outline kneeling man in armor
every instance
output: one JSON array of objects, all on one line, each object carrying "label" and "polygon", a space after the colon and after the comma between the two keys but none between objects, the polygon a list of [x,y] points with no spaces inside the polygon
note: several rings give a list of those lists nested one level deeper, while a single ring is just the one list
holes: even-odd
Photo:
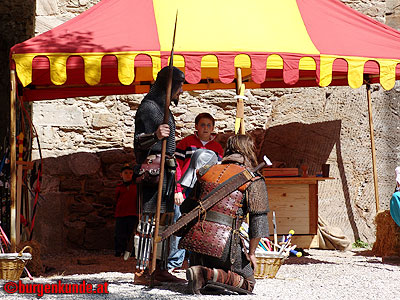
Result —
[{"label": "kneeling man in armor", "polygon": [[[255,286],[254,270],[256,263],[255,251],[261,238],[269,235],[267,215],[269,208],[267,196],[267,190],[264,178],[257,173],[250,172],[253,177],[240,187],[219,200],[216,204],[205,210],[194,220],[181,230],[182,238],[178,246],[191,252],[190,263],[191,267],[187,269],[187,276],[189,292],[195,294],[199,294],[206,288],[220,288],[242,294],[250,294]],[[184,215],[199,206],[199,200],[205,198],[223,182],[244,171],[255,167],[257,162],[252,138],[246,135],[236,135],[228,139],[224,157],[221,164],[212,166],[208,168],[203,168],[198,171],[198,180],[190,196],[182,203],[181,210]],[[248,250],[239,235],[239,229],[248,214],[250,244]]]}]

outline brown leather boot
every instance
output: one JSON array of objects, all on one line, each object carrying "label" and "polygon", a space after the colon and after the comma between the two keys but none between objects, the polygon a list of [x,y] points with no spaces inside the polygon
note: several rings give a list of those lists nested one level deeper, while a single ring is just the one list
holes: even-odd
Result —
[{"label": "brown leather boot", "polygon": [[186,283],[186,280],[184,279],[179,278],[170,273],[166,270],[161,270],[157,268],[155,271],[155,279],[160,282],[179,283]]},{"label": "brown leather boot", "polygon": [[[135,274],[134,279],[134,284],[137,285],[143,285],[150,286],[151,280],[151,276],[149,273],[148,269],[144,270],[139,270],[134,273]],[[153,284],[155,286],[160,286],[161,284],[162,283],[155,278]]]},{"label": "brown leather boot", "polygon": [[251,294],[254,287],[254,283],[252,283],[251,278],[246,279],[242,276],[236,273],[229,270],[225,271],[221,269],[212,269],[203,267],[204,277],[206,281],[206,285],[217,286],[222,287],[231,291],[241,294]]},{"label": "brown leather boot", "polygon": [[192,294],[201,294],[199,289],[203,288],[206,282],[206,278],[204,276],[204,270],[205,268],[201,266],[192,266],[186,270],[186,277],[188,281],[188,292]]},{"label": "brown leather boot", "polygon": [[182,266],[174,268],[172,270],[173,273],[177,273],[182,271],[186,271],[189,267],[189,263],[187,259],[185,259],[182,264]]},{"label": "brown leather boot", "polygon": [[238,274],[230,271],[225,272],[224,270],[220,269],[213,269],[213,276],[212,280],[215,282],[219,282],[225,284],[236,287],[240,287],[242,286],[244,282],[244,278]]}]

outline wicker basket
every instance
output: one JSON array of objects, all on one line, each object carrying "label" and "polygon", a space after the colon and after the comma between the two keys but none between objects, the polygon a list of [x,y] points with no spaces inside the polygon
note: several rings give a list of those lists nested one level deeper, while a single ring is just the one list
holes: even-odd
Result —
[{"label": "wicker basket", "polygon": [[278,252],[256,252],[257,266],[254,272],[255,279],[274,278],[283,262],[289,256],[284,253],[279,254]]},{"label": "wicker basket", "polygon": [[27,248],[31,253],[32,249],[30,246],[26,246],[18,253],[4,253],[0,254],[0,279],[17,281],[19,280],[27,261],[31,259],[32,255],[29,253],[23,253]]}]

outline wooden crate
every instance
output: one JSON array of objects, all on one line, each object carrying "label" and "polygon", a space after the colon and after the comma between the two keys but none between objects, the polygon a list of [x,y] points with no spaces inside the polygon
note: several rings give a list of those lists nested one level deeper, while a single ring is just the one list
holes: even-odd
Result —
[{"label": "wooden crate", "polygon": [[295,234],[292,238],[292,245],[297,245],[297,247],[302,248],[319,248],[319,240],[318,235],[297,235]]},{"label": "wooden crate", "polygon": [[299,170],[296,168],[263,168],[262,171],[263,176],[266,177],[277,177],[294,176],[298,176],[299,174]]},{"label": "wooden crate", "polygon": [[325,178],[312,176],[306,177],[266,177],[265,180],[267,185],[269,202],[271,211],[268,216],[269,220],[270,232],[272,239],[273,237],[272,211],[276,212],[277,230],[278,235],[287,235],[291,228],[295,231],[292,242],[301,248],[319,248],[317,232],[318,222],[318,182],[332,178]]},{"label": "wooden crate", "polygon": [[277,231],[278,235],[287,234],[291,229],[295,230],[295,234],[310,234],[309,196],[309,184],[299,184],[291,185],[283,184],[271,185],[267,185],[269,203],[271,212],[268,214],[270,233],[273,233],[272,212],[274,210],[276,215]]}]

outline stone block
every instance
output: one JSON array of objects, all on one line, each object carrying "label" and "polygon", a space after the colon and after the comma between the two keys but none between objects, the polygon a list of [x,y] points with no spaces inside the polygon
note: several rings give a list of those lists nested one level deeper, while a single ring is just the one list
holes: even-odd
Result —
[{"label": "stone block", "polygon": [[106,206],[114,206],[115,204],[115,189],[112,189],[112,192],[108,192],[104,191],[101,193],[100,194],[96,201],[97,203],[102,204]]},{"label": "stone block", "polygon": [[117,183],[121,182],[121,179],[116,179],[114,180],[103,180],[104,187],[109,188],[114,188],[119,184]]},{"label": "stone block", "polygon": [[76,202],[89,203],[93,204],[94,203],[97,196],[95,193],[85,193],[74,196],[74,199]]},{"label": "stone block", "polygon": [[83,258],[78,258],[77,262],[79,266],[80,265],[94,265],[99,264],[99,259],[94,258],[90,257],[81,257]]},{"label": "stone block", "polygon": [[92,175],[99,171],[101,164],[100,159],[96,155],[91,153],[82,152],[80,153],[75,153],[71,155],[68,163],[70,168],[74,174],[74,175],[78,176],[87,175]]},{"label": "stone block", "polygon": [[61,192],[68,191],[81,191],[82,189],[82,184],[80,180],[76,178],[64,178],[60,180],[60,184],[59,189]]},{"label": "stone block", "polygon": [[57,0],[39,0],[37,1],[36,2],[36,15],[39,16],[46,16],[55,15],[59,13],[58,5]]},{"label": "stone block", "polygon": [[65,222],[67,238],[69,241],[78,246],[82,246],[84,242],[85,233],[86,223],[82,221],[78,221],[74,222]]},{"label": "stone block", "polygon": [[397,9],[400,4],[400,1],[398,0],[385,0],[386,5],[388,10],[393,11],[397,6]]},{"label": "stone block", "polygon": [[45,255],[51,253],[60,252],[65,250],[66,235],[64,232],[64,226],[63,221],[66,214],[66,203],[72,200],[72,196],[64,193],[47,193],[41,195],[40,204],[37,210],[36,220],[34,230],[34,239],[38,241],[42,246],[41,253]]},{"label": "stone block", "polygon": [[399,30],[400,28],[400,13],[395,13],[397,14],[390,15],[386,17],[386,25],[387,25],[397,30]]},{"label": "stone block", "polygon": [[106,222],[106,219],[100,216],[99,216],[94,212],[89,214],[85,217],[85,220],[87,228],[95,228],[103,226]]},{"label": "stone block", "polygon": [[77,213],[70,213],[68,216],[67,221],[68,219],[68,222],[82,221],[85,218],[81,218],[83,217]]},{"label": "stone block", "polygon": [[134,119],[130,118],[128,118],[124,120],[124,123],[125,125],[130,127],[134,125]]},{"label": "stone block", "polygon": [[62,156],[64,157],[50,157],[43,159],[43,174],[54,175],[73,175],[72,171],[69,166],[68,162],[69,160],[67,156]]},{"label": "stone block", "polygon": [[113,249],[114,245],[114,224],[107,224],[96,228],[86,228],[85,235],[85,239],[84,246],[86,249],[93,250],[109,249]]},{"label": "stone block", "polygon": [[94,178],[92,179],[86,179],[85,182],[84,188],[85,192],[99,192],[103,190],[104,186],[101,178],[94,179]]},{"label": "stone block", "polygon": [[103,151],[99,153],[99,156],[102,162],[107,164],[131,162],[133,161],[133,155],[132,153],[128,153],[120,149],[116,149],[118,150],[113,150]]},{"label": "stone block", "polygon": [[92,125],[95,129],[96,128],[115,127],[117,122],[117,121],[116,117],[112,114],[108,113],[96,113],[94,114],[93,115],[92,121]]},{"label": "stone block", "polygon": [[59,190],[60,184],[60,180],[58,177],[43,175],[42,178],[42,182],[40,188],[42,193],[58,192]]},{"label": "stone block", "polygon": [[73,201],[68,207],[68,211],[72,214],[76,214],[81,216],[85,216],[89,214],[94,211],[92,204],[83,202],[77,202]]},{"label": "stone block", "polygon": [[51,148],[51,146],[58,138],[57,132],[57,128],[50,126],[41,126],[37,128],[38,135],[40,135],[42,137],[40,141],[41,147],[42,148]]},{"label": "stone block", "polygon": [[98,209],[97,212],[98,215],[102,217],[107,218],[113,217],[115,212],[115,208],[113,207],[109,207],[103,206],[103,207]]},{"label": "stone block", "polygon": [[106,168],[104,175],[109,179],[113,179],[117,180],[121,178],[120,175],[121,167],[122,169],[123,165],[122,163],[116,163],[118,164],[113,164]]},{"label": "stone block", "polygon": [[77,106],[66,106],[59,103],[43,103],[35,102],[34,106],[33,115],[33,123],[37,126],[47,126],[45,125],[54,126],[77,127],[86,127],[87,125],[83,117],[83,113],[81,109]]}]

